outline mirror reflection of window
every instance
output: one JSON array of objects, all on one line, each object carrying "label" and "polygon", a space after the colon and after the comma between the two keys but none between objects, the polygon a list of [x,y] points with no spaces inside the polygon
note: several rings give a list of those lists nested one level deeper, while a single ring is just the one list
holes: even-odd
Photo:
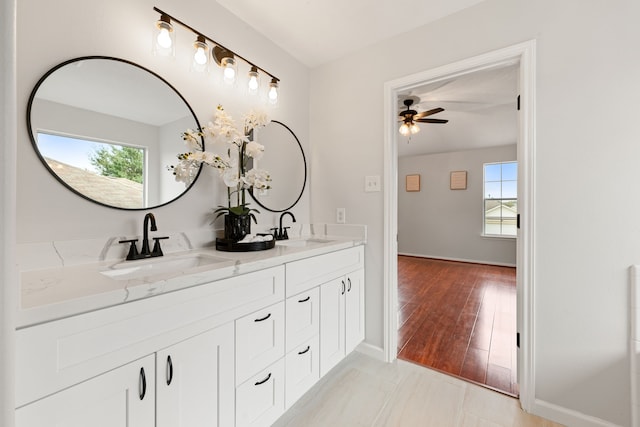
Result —
[{"label": "mirror reflection of window", "polygon": [[141,208],[146,205],[146,193],[145,189],[146,173],[146,150],[142,148],[107,142],[38,132],[38,147],[49,167],[53,171],[62,179],[78,191],[97,201],[104,201],[117,206]]},{"label": "mirror reflection of window", "polygon": [[[191,187],[175,181],[172,175],[166,172],[166,166],[175,162],[176,154],[183,145],[181,134],[187,128],[196,129],[200,126],[188,103],[169,83],[153,72],[128,61],[116,58],[94,56],[77,58],[61,63],[47,72],[34,87],[27,108],[27,122],[30,132],[30,139],[38,155],[49,171],[67,188],[85,198],[106,206],[122,209],[148,209],[169,203],[177,199]],[[81,154],[85,162],[76,167],[67,158],[57,158],[41,152],[38,133],[69,137],[91,142],[114,143],[107,153],[119,146],[131,156],[140,155],[132,149],[142,149],[144,170],[142,180],[116,174],[109,181],[115,183],[114,188],[92,188],[76,179],[73,184],[54,171],[46,157],[86,171],[95,170],[93,165],[86,161],[87,155]],[[137,197],[122,197],[122,179],[128,179],[138,186]],[[91,175],[94,180],[101,176],[103,181],[112,173]],[[83,144],[75,143],[68,146],[84,150]],[[125,203],[122,199],[131,199],[130,203]],[[114,200],[108,197],[114,193]]]}]

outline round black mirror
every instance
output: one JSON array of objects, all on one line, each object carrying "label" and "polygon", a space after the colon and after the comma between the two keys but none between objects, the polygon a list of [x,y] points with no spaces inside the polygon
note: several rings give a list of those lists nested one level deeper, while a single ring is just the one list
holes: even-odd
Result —
[{"label": "round black mirror", "polygon": [[186,128],[197,129],[200,125],[191,107],[177,90],[161,77],[149,70],[127,60],[101,56],[88,56],[65,61],[50,70],[39,80],[31,94],[27,110],[27,122],[33,146],[44,165],[55,178],[73,192],[96,203],[113,208],[137,210],[154,208],[172,202],[184,194],[193,185],[200,171],[187,184],[176,181],[166,167],[176,162],[176,153],[180,151],[181,135]]},{"label": "round black mirror", "polygon": [[264,154],[258,162],[260,168],[269,171],[272,179],[271,184],[272,189],[259,191],[250,191],[251,196],[264,209],[274,212],[281,212],[289,210],[295,206],[302,196],[306,184],[307,174],[307,168],[305,155],[299,140],[293,131],[283,123],[273,120],[267,126],[254,130],[253,139],[265,146]]}]

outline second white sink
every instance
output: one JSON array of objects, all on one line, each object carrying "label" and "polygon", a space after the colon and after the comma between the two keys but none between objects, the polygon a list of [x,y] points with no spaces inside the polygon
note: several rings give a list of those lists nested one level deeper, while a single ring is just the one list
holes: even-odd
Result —
[{"label": "second white sink", "polygon": [[134,261],[125,261],[114,265],[100,272],[103,275],[116,280],[127,280],[155,276],[162,274],[167,274],[184,271],[198,267],[228,261],[226,258],[221,258],[199,253],[174,257],[160,257]]},{"label": "second white sink", "polygon": [[295,247],[305,247],[327,243],[333,242],[331,240],[316,238],[300,238],[302,239],[284,240],[276,241],[276,245]]}]

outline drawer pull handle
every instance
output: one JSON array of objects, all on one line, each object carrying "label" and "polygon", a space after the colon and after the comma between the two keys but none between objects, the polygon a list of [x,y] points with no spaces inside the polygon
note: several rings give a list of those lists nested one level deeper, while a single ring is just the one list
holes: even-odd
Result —
[{"label": "drawer pull handle", "polygon": [[350,292],[352,287],[351,281],[349,277],[347,280],[348,280],[348,287],[347,292]]},{"label": "drawer pull handle", "polygon": [[172,359],[170,355],[167,358],[167,371],[166,375],[167,377],[166,384],[169,385],[171,384],[173,376],[173,368]]},{"label": "drawer pull handle", "polygon": [[146,376],[145,374],[144,367],[141,367],[139,377],[139,396],[140,400],[143,400],[146,394]]},{"label": "drawer pull handle", "polygon": [[307,353],[310,349],[310,346],[306,346],[308,347],[304,350],[297,353],[300,355]]},{"label": "drawer pull handle", "polygon": [[346,281],[342,280],[342,287],[341,294],[344,295],[345,293],[345,282]]},{"label": "drawer pull handle", "polygon": [[265,317],[258,319],[253,320],[256,322],[260,322],[266,320],[271,317],[271,313],[267,314]]},{"label": "drawer pull handle", "polygon": [[310,296],[308,296],[304,299],[300,300],[298,300],[299,303],[303,303],[308,301],[310,300]]},{"label": "drawer pull handle", "polygon": [[263,384],[268,381],[271,377],[271,373],[269,373],[267,377],[264,380],[256,382],[255,385],[257,386]]}]

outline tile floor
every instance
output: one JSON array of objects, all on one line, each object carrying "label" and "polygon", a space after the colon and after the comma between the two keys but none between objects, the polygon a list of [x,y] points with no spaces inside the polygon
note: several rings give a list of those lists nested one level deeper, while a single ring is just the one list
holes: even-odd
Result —
[{"label": "tile floor", "polygon": [[323,378],[273,425],[277,427],[357,427],[362,426],[383,427],[530,427],[534,426],[555,427],[560,425],[526,413],[521,410],[516,399],[432,370],[401,360],[391,363],[385,363],[359,353],[354,352]]}]

